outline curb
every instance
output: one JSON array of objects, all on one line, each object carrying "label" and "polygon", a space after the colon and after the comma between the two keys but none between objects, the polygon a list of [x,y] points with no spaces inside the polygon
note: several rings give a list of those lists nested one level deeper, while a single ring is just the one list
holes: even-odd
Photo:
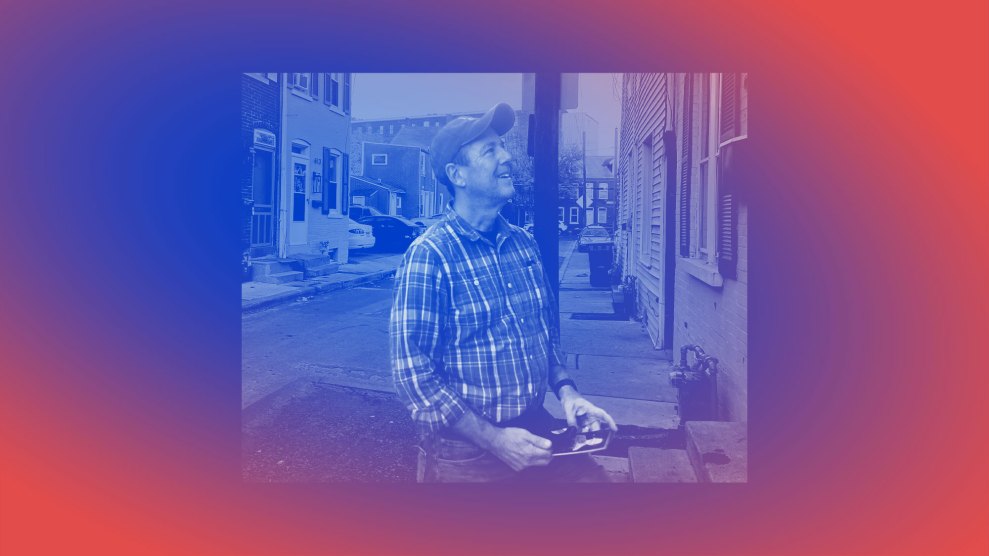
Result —
[{"label": "curb", "polygon": [[266,308],[291,302],[303,297],[347,289],[358,286],[375,282],[389,278],[395,274],[396,269],[392,269],[358,276],[350,280],[330,283],[317,283],[302,287],[294,291],[286,292],[254,300],[242,301],[242,314],[251,313]]}]

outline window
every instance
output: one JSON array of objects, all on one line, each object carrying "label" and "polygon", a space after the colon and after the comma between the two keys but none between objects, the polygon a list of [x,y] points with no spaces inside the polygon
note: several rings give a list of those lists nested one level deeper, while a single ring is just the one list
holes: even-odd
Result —
[{"label": "window", "polygon": [[388,165],[388,154],[372,154],[371,163],[373,165]]},{"label": "window", "polygon": [[564,215],[565,212],[563,207],[558,207],[558,221],[560,222],[564,222],[565,214]]},{"label": "window", "polygon": [[312,96],[310,90],[313,73],[289,73],[290,79],[289,84],[291,88],[299,92],[303,92],[308,96]]},{"label": "window", "polygon": [[324,203],[324,213],[337,209],[337,202],[339,179],[339,154],[325,153],[329,155],[324,157],[324,165],[326,187],[326,191]]},{"label": "window", "polygon": [[345,114],[351,114],[351,91],[352,73],[343,73],[343,104],[342,108]]},{"label": "window", "polygon": [[570,225],[579,225],[579,208],[575,206],[570,208]]},{"label": "window", "polygon": [[342,74],[338,73],[326,73],[324,76],[325,85],[324,98],[324,103],[334,108],[341,109],[342,111],[341,98],[341,84]]},{"label": "window", "polygon": [[420,151],[419,165],[420,177],[427,177],[426,164],[426,154]]},{"label": "window", "polygon": [[598,183],[598,188],[597,199],[608,199],[608,183]]},{"label": "window", "polygon": [[586,214],[585,225],[590,225],[595,224],[594,219],[594,210],[593,208],[589,208],[585,210]]},{"label": "window", "polygon": [[607,215],[607,207],[597,207],[597,217],[598,215],[597,222],[599,224],[604,224],[608,222]]},{"label": "window", "polygon": [[718,91],[721,77],[717,74],[702,74],[699,90],[700,111],[699,115],[698,178],[694,191],[696,200],[697,228],[696,254],[705,262],[714,263],[714,239],[716,231],[715,223],[717,211],[717,166],[719,113],[718,108]]},{"label": "window", "polygon": [[[695,108],[696,124],[683,138],[697,145],[692,148],[684,142],[681,156],[688,160],[692,155],[698,158],[696,179],[691,181],[689,170],[681,174],[681,209],[680,213],[681,255],[687,257],[684,268],[695,277],[714,287],[722,287],[724,278],[735,278],[737,267],[737,220],[738,202],[733,180],[729,176],[739,165],[734,149],[744,149],[747,127],[745,89],[745,74],[700,74],[692,82],[685,82],[685,99],[692,100],[691,106]],[[689,127],[690,112],[685,104],[685,122]],[[735,165],[735,169],[723,168],[726,162]],[[689,93],[692,86],[696,93]]]}]

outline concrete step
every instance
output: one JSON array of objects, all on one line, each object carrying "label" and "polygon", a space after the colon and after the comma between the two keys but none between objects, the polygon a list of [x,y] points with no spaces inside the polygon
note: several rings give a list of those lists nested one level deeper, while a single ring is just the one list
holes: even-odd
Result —
[{"label": "concrete step", "polygon": [[691,465],[700,482],[723,483],[747,483],[747,422],[697,421],[688,421],[685,426],[687,450]]},{"label": "concrete step", "polygon": [[309,278],[317,276],[324,276],[338,272],[340,267],[339,263],[334,262],[330,262],[317,266],[305,266],[305,276]]},{"label": "concrete step", "polygon": [[302,264],[305,268],[318,267],[331,263],[336,263],[333,257],[329,255],[313,254],[294,254],[287,257],[290,261],[296,261]]},{"label": "concrete step", "polygon": [[254,277],[255,281],[259,282],[275,284],[282,284],[290,282],[299,281],[303,280],[303,273],[299,271],[286,271],[282,272],[277,272]]},{"label": "concrete step", "polygon": [[698,481],[686,450],[674,449],[668,449],[634,446],[628,448],[630,475],[631,481],[635,483],[694,483]]},{"label": "concrete step", "polygon": [[275,274],[297,270],[294,266],[297,262],[284,259],[279,259],[272,257],[252,261],[253,280],[260,282],[277,283],[280,282],[272,282],[265,277]]},{"label": "concrete step", "polygon": [[608,482],[617,483],[627,483],[632,482],[629,466],[629,461],[627,458],[610,456],[600,456],[591,454],[591,458],[604,469],[608,478]]}]

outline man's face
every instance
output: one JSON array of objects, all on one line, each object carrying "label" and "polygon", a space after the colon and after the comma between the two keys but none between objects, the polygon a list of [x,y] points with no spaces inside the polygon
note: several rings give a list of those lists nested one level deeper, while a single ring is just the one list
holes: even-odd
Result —
[{"label": "man's face", "polygon": [[510,200],[514,194],[514,185],[510,174],[512,157],[505,147],[503,139],[490,129],[475,141],[463,147],[465,156],[470,164],[461,167],[466,183],[462,189],[458,189],[457,195],[463,194],[476,201],[502,205]]}]

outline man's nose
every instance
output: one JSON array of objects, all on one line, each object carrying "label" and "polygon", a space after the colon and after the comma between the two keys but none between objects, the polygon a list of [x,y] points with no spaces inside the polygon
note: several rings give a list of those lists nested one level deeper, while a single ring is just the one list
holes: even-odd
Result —
[{"label": "man's nose", "polygon": [[504,147],[500,147],[501,157],[501,163],[507,163],[512,161],[512,156],[510,152]]}]

